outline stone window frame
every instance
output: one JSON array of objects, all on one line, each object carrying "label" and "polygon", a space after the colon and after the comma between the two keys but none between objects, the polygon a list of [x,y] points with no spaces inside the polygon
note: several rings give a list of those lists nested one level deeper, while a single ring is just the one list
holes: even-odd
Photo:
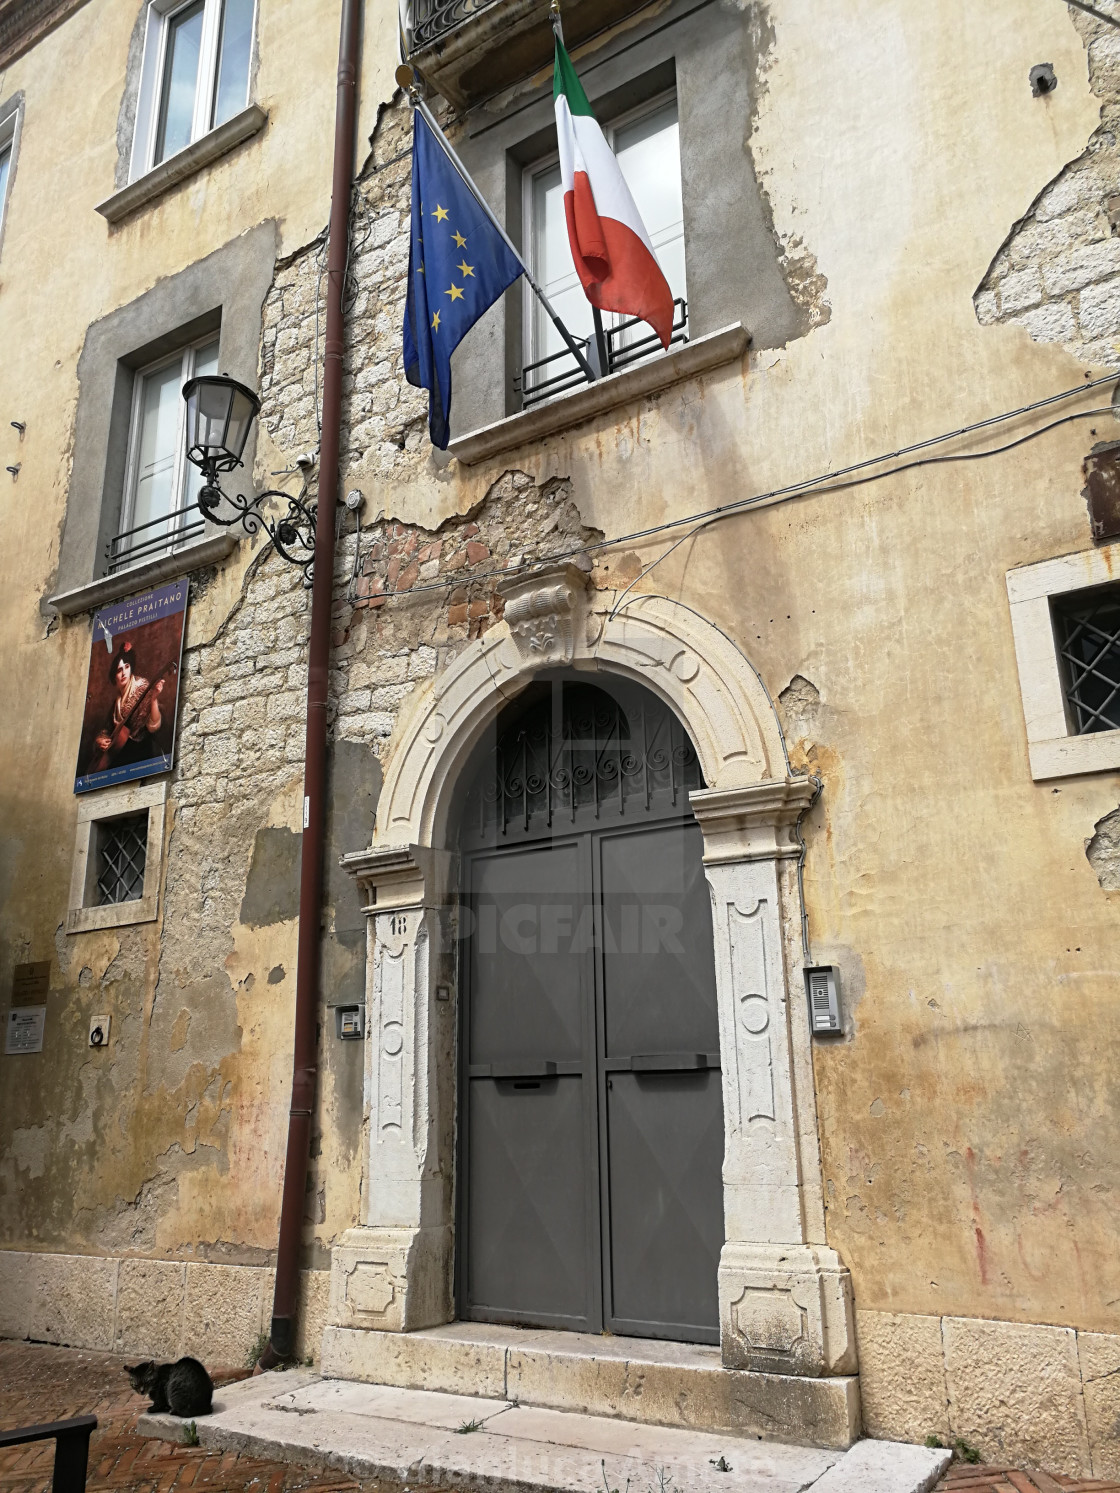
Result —
[{"label": "stone window frame", "polygon": [[[145,21],[145,40],[129,174],[131,181],[146,175],[158,165],[153,159],[162,104],[166,94],[167,80],[164,74],[169,27],[174,16],[191,5],[192,0],[148,0]],[[221,0],[203,0],[203,15],[190,144],[195,144],[217,127],[203,122],[213,114],[222,60],[222,26],[224,6]],[[243,108],[248,106],[254,44],[251,40]],[[258,20],[259,0],[253,0],[253,13],[250,28],[251,37],[255,39]]]},{"label": "stone window frame", "polygon": [[0,151],[11,149],[6,186],[0,201],[0,254],[2,254],[9,207],[11,201],[17,170],[24,115],[24,93],[20,91],[0,103]]},{"label": "stone window frame", "polygon": [[223,123],[202,133],[182,150],[151,168],[147,163],[155,105],[152,94],[154,68],[157,60],[149,43],[152,17],[173,8],[177,0],[143,0],[133,31],[126,70],[125,88],[117,121],[118,158],[114,191],[95,208],[113,226],[167,193],[174,186],[205,168],[260,132],[268,122],[268,113],[254,100],[259,68],[259,38],[260,0],[255,0],[246,106]]},{"label": "stone window frame", "polygon": [[[129,783],[98,790],[79,798],[75,843],[66,926],[67,935],[154,921],[158,916],[164,852],[168,778],[148,783]],[[97,826],[142,811],[147,811],[147,840],[143,892],[139,899],[103,905],[93,903],[97,874],[95,850]]]},{"label": "stone window frame", "polygon": [[1074,732],[1066,700],[1053,614],[1054,599],[1069,597],[1113,582],[1120,573],[1120,542],[1016,567],[1006,573],[1011,622],[1032,779],[1038,781],[1120,769],[1120,729],[1079,735]]},{"label": "stone window frame", "polygon": [[[614,34],[593,52],[580,49],[575,65],[597,117],[608,122],[669,91],[676,93],[679,115],[690,338],[702,339],[741,321],[756,348],[782,347],[807,328],[781,271],[780,252],[769,227],[767,209],[744,146],[740,171],[730,180],[727,153],[712,146],[727,134],[720,126],[728,117],[749,118],[754,45],[747,15],[736,9],[672,0],[666,9]],[[524,249],[523,172],[556,149],[551,74],[536,87],[500,101],[485,100],[464,113],[464,133],[454,141],[459,155],[518,247]],[[523,415],[511,381],[522,365],[524,294],[515,284],[469,332],[451,359],[456,396],[452,408],[452,443],[497,422]],[[580,396],[583,386],[550,402],[552,406]]]},{"label": "stone window frame", "polygon": [[[220,561],[230,555],[239,542],[232,531],[208,522],[204,536],[174,551],[107,574],[106,544],[117,531],[124,498],[135,375],[142,367],[220,327],[220,370],[252,388],[257,386],[263,304],[273,276],[276,252],[276,224],[269,220],[177,273],[158,281],[150,290],[89,326],[78,364],[78,396],[66,512],[58,568],[45,608],[69,617]],[[252,488],[257,429],[255,423],[246,446],[243,468],[231,475],[230,490]]]}]

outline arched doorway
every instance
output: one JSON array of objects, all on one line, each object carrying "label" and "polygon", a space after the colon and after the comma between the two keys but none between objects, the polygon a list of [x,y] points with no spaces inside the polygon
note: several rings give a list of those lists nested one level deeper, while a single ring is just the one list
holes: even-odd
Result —
[{"label": "arched doorway", "polygon": [[[372,844],[343,858],[362,890],[368,920],[366,1110],[359,1222],[332,1246],[331,1319],[323,1341],[323,1367],[332,1376],[381,1378],[398,1359],[394,1335],[448,1325],[465,1306],[456,1289],[456,1266],[464,1241],[456,1205],[464,1199],[455,985],[460,949],[451,907],[459,902],[458,831],[474,752],[506,707],[555,669],[602,685],[612,698],[619,680],[648,687],[686,729],[706,785],[688,796],[703,837],[704,871],[711,899],[722,1087],[722,1188],[724,1235],[718,1270],[721,1356],[724,1367],[804,1378],[795,1403],[821,1390],[820,1415],[838,1414],[854,1435],[854,1378],[857,1361],[850,1276],[826,1238],[811,1047],[800,968],[799,819],[815,798],[811,781],[791,774],[775,712],[760,677],[732,639],[689,607],[665,597],[643,596],[611,609],[575,565],[559,565],[508,582],[503,621],[456,655],[405,705],[388,758]],[[477,1372],[476,1342],[456,1361],[456,1374]],[[496,1333],[488,1339],[500,1365],[507,1350]]]},{"label": "arched doorway", "polygon": [[458,1287],[459,1315],[476,1320],[718,1342],[717,1272],[724,1233],[722,1177],[724,1133],[711,902],[702,862],[703,840],[687,795],[705,787],[694,745],[671,709],[648,689],[617,677],[541,676],[502,713],[465,774],[459,834],[465,934],[461,940]]}]

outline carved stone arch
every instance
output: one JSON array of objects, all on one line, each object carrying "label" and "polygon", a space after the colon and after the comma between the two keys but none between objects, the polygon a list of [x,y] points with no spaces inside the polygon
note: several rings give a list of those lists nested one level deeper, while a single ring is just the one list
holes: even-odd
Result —
[{"label": "carved stone arch", "polygon": [[441,674],[411,699],[388,762],[373,844],[442,847],[451,791],[477,739],[505,702],[520,693],[542,669],[566,666],[581,670],[603,670],[636,680],[669,703],[692,737],[710,791],[736,789],[788,775],[787,759],[775,710],[763,684],[743,654],[723,632],[689,608],[662,596],[638,597],[613,616],[592,610],[585,590],[586,574],[569,565],[507,587],[505,621],[469,647]]},{"label": "carved stone arch", "polygon": [[344,858],[365,893],[369,927],[367,946],[366,1140],[360,1226],[344,1235],[333,1251],[330,1325],[324,1339],[324,1371],[345,1377],[380,1352],[362,1332],[397,1332],[437,1325],[452,1319],[455,1061],[454,856],[446,838],[456,789],[475,745],[500,709],[542,671],[563,668],[619,674],[646,686],[672,708],[693,740],[708,787],[689,798],[704,837],[704,863],[711,894],[723,1089],[725,1238],[718,1276],[723,1363],[731,1369],[810,1377],[853,1418],[856,1352],[849,1272],[826,1242],[811,1051],[802,974],[797,822],[814,797],[808,779],[791,775],[775,710],[757,673],[729,637],[693,610],[664,597],[638,597],[612,614],[589,595],[584,571],[561,565],[506,585],[504,619],[413,697],[401,718],[388,763],[372,846]]}]

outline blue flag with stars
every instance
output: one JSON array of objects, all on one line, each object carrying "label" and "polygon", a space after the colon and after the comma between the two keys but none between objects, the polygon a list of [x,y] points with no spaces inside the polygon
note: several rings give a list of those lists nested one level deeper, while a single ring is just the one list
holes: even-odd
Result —
[{"label": "blue flag with stars", "polygon": [[524,271],[418,111],[414,113],[411,238],[408,286],[404,325],[404,365],[409,383],[429,390],[429,429],[433,445],[445,450],[448,444],[451,395],[450,356],[468,330]]}]

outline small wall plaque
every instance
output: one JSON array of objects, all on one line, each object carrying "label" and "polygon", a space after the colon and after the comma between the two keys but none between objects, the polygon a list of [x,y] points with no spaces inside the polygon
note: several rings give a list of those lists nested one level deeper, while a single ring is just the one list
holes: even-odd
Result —
[{"label": "small wall plaque", "polygon": [[23,1005],[47,996],[49,988],[50,966],[49,960],[31,963],[19,964],[14,967],[11,995],[13,1005]]},{"label": "small wall plaque", "polygon": [[46,1005],[14,1007],[9,1010],[5,1034],[5,1055],[42,1052],[43,1047],[46,1011]]}]

